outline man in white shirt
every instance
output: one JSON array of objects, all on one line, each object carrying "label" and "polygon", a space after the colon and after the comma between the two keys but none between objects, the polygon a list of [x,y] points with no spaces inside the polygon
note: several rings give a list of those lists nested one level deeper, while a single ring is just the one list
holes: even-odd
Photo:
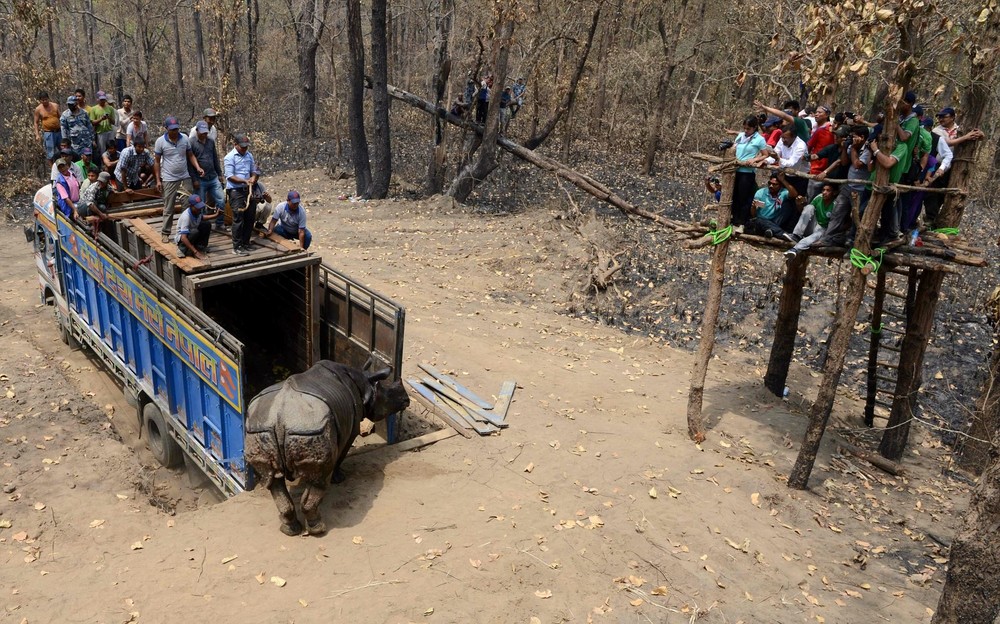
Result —
[{"label": "man in white shirt", "polygon": [[[789,125],[783,132],[781,140],[777,144],[774,149],[777,159],[776,168],[791,169],[788,178],[788,183],[795,188],[799,195],[807,197],[809,179],[802,177],[798,177],[794,173],[809,173],[809,162],[807,158],[807,145],[796,133],[793,125]],[[791,231],[797,222],[800,210],[793,200],[786,200],[783,205],[780,219],[775,221],[786,230]]]},{"label": "man in white shirt", "polygon": [[176,117],[168,117],[163,124],[168,132],[157,139],[154,148],[154,172],[157,190],[162,193],[164,201],[163,223],[161,229],[161,242],[168,242],[174,214],[177,195],[182,185],[190,193],[193,189],[188,165],[200,176],[204,176],[204,171],[193,154],[188,138],[180,132],[180,126]]}]

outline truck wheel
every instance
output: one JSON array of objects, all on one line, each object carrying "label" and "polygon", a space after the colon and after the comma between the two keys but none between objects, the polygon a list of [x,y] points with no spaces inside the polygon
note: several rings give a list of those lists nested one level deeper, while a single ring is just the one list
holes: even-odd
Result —
[{"label": "truck wheel", "polygon": [[147,444],[153,455],[161,465],[167,468],[173,468],[179,466],[183,460],[182,450],[170,435],[169,426],[165,421],[161,412],[155,403],[149,402],[144,406],[142,411],[144,427],[147,435]]},{"label": "truck wheel", "polygon": [[68,321],[60,320],[59,322],[60,326],[61,338],[64,343],[70,347],[70,349],[74,351],[80,349],[80,343],[73,335],[70,329]]}]

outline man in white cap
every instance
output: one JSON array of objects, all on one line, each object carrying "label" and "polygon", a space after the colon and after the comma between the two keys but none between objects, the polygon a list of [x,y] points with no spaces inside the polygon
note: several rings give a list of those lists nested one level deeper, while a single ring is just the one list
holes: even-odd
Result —
[{"label": "man in white cap", "polygon": [[204,252],[207,248],[211,230],[210,220],[204,220],[205,216],[210,219],[215,216],[215,212],[205,213],[207,207],[199,195],[191,195],[188,199],[188,206],[178,219],[177,233],[174,239],[178,247],[178,256],[182,258],[192,254],[199,259],[203,260],[207,257]]},{"label": "man in white cap", "polygon": [[98,91],[96,95],[97,103],[88,109],[88,113],[94,128],[96,134],[97,148],[97,153],[102,154],[106,151],[108,143],[114,140],[117,123],[117,113],[115,108],[108,103],[108,95],[103,91]]},{"label": "man in white cap", "polygon": [[98,174],[97,179],[80,194],[80,198],[75,207],[74,218],[79,219],[93,216],[99,219],[106,218],[108,196],[109,194],[109,182],[111,177],[108,172],[102,172]]},{"label": "man in white cap", "polygon": [[[203,112],[203,121],[208,127],[208,138],[217,144],[218,138],[218,129],[216,125],[216,120],[218,115],[217,111],[212,108],[206,108]],[[198,122],[189,132],[189,139],[193,142],[197,139],[198,127],[202,122]]]},{"label": "man in white cap", "polygon": [[182,185],[189,192],[193,191],[189,166],[199,176],[204,176],[204,171],[194,156],[188,137],[180,132],[180,125],[176,117],[170,116],[164,122],[166,133],[157,139],[154,148],[154,172],[157,190],[163,193],[164,204],[163,221],[161,229],[161,242],[168,242],[173,220],[177,195]]}]

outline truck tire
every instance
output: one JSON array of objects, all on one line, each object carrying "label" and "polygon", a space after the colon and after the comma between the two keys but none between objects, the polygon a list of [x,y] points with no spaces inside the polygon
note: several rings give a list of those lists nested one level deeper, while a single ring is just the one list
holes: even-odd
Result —
[{"label": "truck tire", "polygon": [[73,335],[67,320],[60,319],[59,322],[62,341],[73,351],[79,350],[81,345],[77,339]]},{"label": "truck tire", "polygon": [[169,426],[165,421],[161,412],[155,403],[149,402],[144,405],[142,410],[143,424],[147,437],[147,445],[153,455],[161,465],[167,468],[173,468],[179,466],[183,460],[182,450],[170,435]]}]

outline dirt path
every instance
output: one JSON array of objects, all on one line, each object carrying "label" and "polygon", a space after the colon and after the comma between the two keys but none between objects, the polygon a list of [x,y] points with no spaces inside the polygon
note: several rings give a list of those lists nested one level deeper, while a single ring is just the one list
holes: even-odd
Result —
[{"label": "dirt path", "polygon": [[[323,510],[331,533],[322,538],[288,538],[278,532],[275,508],[267,494],[257,491],[214,505],[208,492],[183,492],[187,477],[151,469],[142,441],[136,441],[132,413],[94,362],[60,344],[50,310],[37,305],[32,256],[18,228],[0,229],[0,260],[9,270],[0,295],[0,483],[10,490],[1,499],[0,542],[3,622],[171,622],[193,620],[284,622],[769,622],[926,622],[939,594],[945,561],[934,539],[949,540],[967,496],[963,485],[938,479],[940,452],[917,431],[909,479],[890,479],[856,460],[831,460],[829,445],[814,474],[812,492],[792,492],[783,485],[804,429],[805,416],[761,389],[761,353],[723,353],[711,366],[705,406],[713,429],[701,449],[687,442],[683,418],[691,356],[661,344],[560,314],[586,254],[579,241],[540,207],[515,216],[489,217],[431,202],[354,203],[333,199],[351,188],[308,171],[273,177],[269,186],[281,194],[294,185],[304,196],[318,250],[330,263],[406,305],[406,374],[417,373],[417,362],[431,363],[487,397],[509,378],[519,381],[507,428],[500,436],[467,440],[457,436],[417,452],[376,451],[347,461],[348,480],[328,494]],[[797,387],[814,385],[808,370],[794,370]],[[858,427],[859,406],[841,416]]]}]

